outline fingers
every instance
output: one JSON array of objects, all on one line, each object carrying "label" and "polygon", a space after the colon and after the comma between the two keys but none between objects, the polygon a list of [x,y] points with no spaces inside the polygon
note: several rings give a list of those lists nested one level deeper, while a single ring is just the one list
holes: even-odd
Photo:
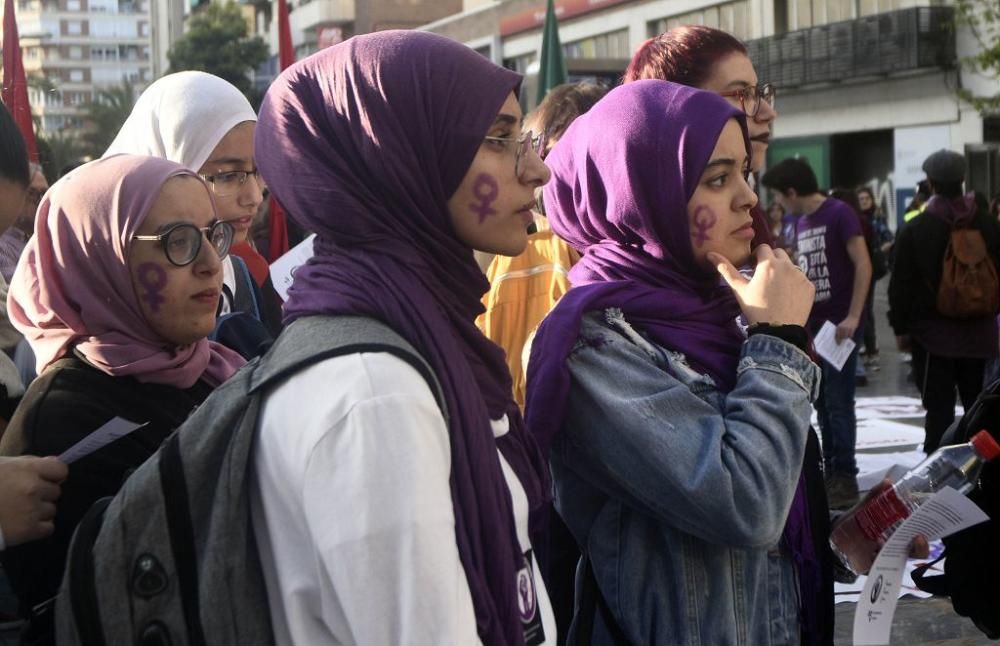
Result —
[{"label": "fingers", "polygon": [[36,540],[48,537],[54,533],[54,522],[50,520],[36,523],[30,532],[25,538],[25,542],[32,540]]},{"label": "fingers", "polygon": [[42,480],[36,484],[36,495],[39,500],[52,502],[55,501],[59,498],[61,489],[59,485],[54,483]]},{"label": "fingers", "polygon": [[48,502],[44,502],[37,505],[37,516],[40,523],[46,523],[52,521],[55,517],[57,508],[55,504]]},{"label": "fingers", "polygon": [[916,535],[910,545],[910,558],[924,559],[928,557],[930,553],[929,543],[924,535]]},{"label": "fingers", "polygon": [[758,263],[775,257],[775,251],[768,244],[764,243],[756,246],[754,253]]},{"label": "fingers", "polygon": [[43,478],[51,482],[59,483],[66,479],[68,475],[68,466],[52,455],[51,457],[37,458],[34,462],[38,474]]},{"label": "fingers", "polygon": [[726,258],[720,254],[713,252],[709,252],[706,256],[708,260],[714,264],[719,273],[729,286],[735,290],[739,287],[749,282],[742,276],[734,265]]}]

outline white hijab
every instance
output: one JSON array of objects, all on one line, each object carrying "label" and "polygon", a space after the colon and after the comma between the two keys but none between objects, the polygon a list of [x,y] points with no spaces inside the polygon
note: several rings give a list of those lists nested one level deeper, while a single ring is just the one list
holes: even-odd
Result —
[{"label": "white hijab", "polygon": [[[232,84],[219,77],[199,71],[182,71],[162,77],[146,88],[137,101],[132,111],[103,157],[124,153],[164,158],[182,165],[197,173],[205,163],[217,145],[234,126],[247,121],[257,122],[257,117],[246,97]],[[223,259],[223,281],[233,295],[238,288],[231,257]],[[230,299],[225,296],[220,314],[230,313],[232,306]]]},{"label": "white hijab", "polygon": [[184,71],[165,76],[154,82],[142,93],[127,120],[103,157],[121,153],[165,158],[198,172],[223,137],[235,126],[246,121],[256,121],[257,117],[247,99],[235,86],[216,76],[198,71]]}]

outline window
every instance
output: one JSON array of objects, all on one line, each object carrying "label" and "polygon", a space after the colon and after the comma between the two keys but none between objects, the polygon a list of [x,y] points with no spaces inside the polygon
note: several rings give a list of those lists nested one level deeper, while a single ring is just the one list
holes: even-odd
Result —
[{"label": "window", "polygon": [[81,11],[81,5],[80,0],[67,0],[66,5],[66,11]]},{"label": "window", "polygon": [[599,35],[580,40],[567,43],[563,45],[564,54],[566,58],[575,59],[628,59],[631,55],[628,39],[628,29],[624,29]]},{"label": "window", "polygon": [[69,81],[79,83],[84,81],[84,70],[69,70]]},{"label": "window", "polygon": [[69,35],[82,35],[82,21],[65,21],[65,33]]},{"label": "window", "polygon": [[83,51],[82,47],[76,46],[70,46],[69,49],[69,58],[74,60],[78,60],[83,58]]},{"label": "window", "polygon": [[[721,4],[653,21],[648,24],[649,35],[652,37],[676,27],[684,25],[702,25],[717,28],[727,32],[741,40],[746,40],[750,38],[749,0],[739,0],[738,1]],[[775,4],[776,10],[780,2],[776,0]],[[788,0],[793,3],[800,0]],[[624,58],[629,58],[631,54],[627,54]]]},{"label": "window", "polygon": [[537,54],[533,52],[518,57],[510,58],[504,60],[503,65],[506,68],[522,74],[522,75],[526,73],[528,68],[537,58]]}]

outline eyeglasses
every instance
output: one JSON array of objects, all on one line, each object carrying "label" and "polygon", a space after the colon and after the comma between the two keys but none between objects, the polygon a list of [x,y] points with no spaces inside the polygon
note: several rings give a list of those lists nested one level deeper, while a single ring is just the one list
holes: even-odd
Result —
[{"label": "eyeglasses", "polygon": [[521,169],[520,164],[525,155],[531,150],[537,155],[541,157],[547,141],[547,136],[544,132],[536,136],[532,131],[528,131],[517,138],[509,137],[504,137],[486,136],[483,140],[502,144],[509,148],[510,144],[516,144],[515,163],[515,176],[521,178]]},{"label": "eyeglasses", "polygon": [[221,260],[228,255],[234,236],[234,229],[231,223],[224,221],[217,221],[208,227],[199,227],[189,223],[179,223],[172,226],[162,233],[155,235],[134,235],[132,240],[151,241],[159,241],[170,263],[176,266],[185,266],[193,262],[199,256],[203,241],[206,237]]},{"label": "eyeglasses", "polygon": [[757,86],[749,86],[742,89],[718,93],[723,97],[738,97],[743,111],[748,117],[753,118],[757,116],[762,101],[773,107],[775,102],[776,91],[773,85],[768,83]]},{"label": "eyeglasses", "polygon": [[231,171],[219,173],[212,175],[201,175],[212,187],[213,191],[217,197],[224,197],[235,194],[240,191],[250,176],[253,176],[259,188],[263,188],[258,169],[251,171]]}]

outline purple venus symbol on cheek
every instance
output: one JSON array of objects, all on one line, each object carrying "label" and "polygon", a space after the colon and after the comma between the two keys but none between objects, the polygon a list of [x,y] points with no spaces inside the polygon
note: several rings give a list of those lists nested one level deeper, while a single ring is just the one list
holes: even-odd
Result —
[{"label": "purple venus symbol on cheek", "polygon": [[715,225],[717,221],[716,216],[707,205],[699,205],[695,210],[693,221],[696,231],[692,234],[696,246],[700,248],[707,241],[711,239],[708,233]]},{"label": "purple venus symbol on cheek", "polygon": [[160,306],[166,299],[161,295],[162,290],[166,287],[168,279],[166,271],[163,267],[158,264],[151,262],[141,264],[138,268],[138,281],[140,285],[146,293],[141,296],[141,299],[146,302],[154,313],[158,313]]},{"label": "purple venus symbol on cheek", "polygon": [[486,218],[496,214],[496,210],[492,208],[492,205],[498,197],[499,193],[499,187],[496,179],[485,173],[481,173],[476,178],[473,187],[473,194],[478,201],[469,204],[469,208],[479,216],[479,223],[482,224]]}]

